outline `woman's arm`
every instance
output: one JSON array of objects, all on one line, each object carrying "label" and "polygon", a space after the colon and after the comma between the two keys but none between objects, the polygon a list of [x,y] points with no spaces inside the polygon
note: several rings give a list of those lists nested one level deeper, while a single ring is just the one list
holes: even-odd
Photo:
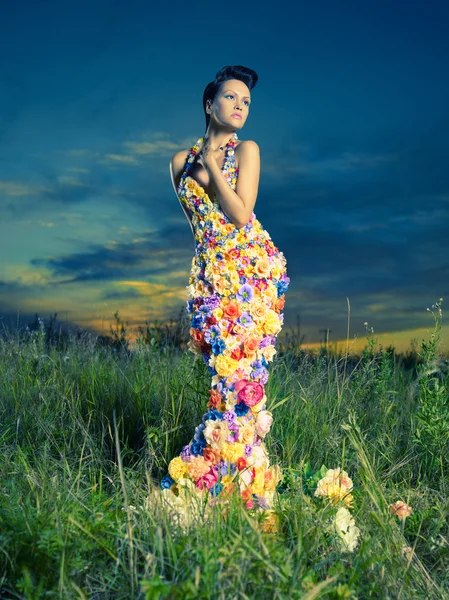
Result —
[{"label": "woman's arm", "polygon": [[239,172],[235,192],[231,187],[224,177],[218,164],[215,159],[209,160],[205,166],[209,174],[218,200],[223,211],[233,222],[237,228],[241,228],[245,226],[251,217],[256,202],[260,175],[260,152],[257,143],[251,140],[246,140],[241,142],[238,147],[239,151]]}]

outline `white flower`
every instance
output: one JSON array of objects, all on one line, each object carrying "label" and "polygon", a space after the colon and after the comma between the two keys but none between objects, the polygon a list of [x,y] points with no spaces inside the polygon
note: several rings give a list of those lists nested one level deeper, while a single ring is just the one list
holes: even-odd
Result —
[{"label": "white flower", "polygon": [[269,459],[266,447],[263,442],[258,446],[253,446],[250,456],[246,458],[247,466],[253,466],[257,469],[268,469],[269,465]]},{"label": "white flower", "polygon": [[355,526],[355,521],[346,507],[340,507],[336,514],[334,522],[335,529],[343,543],[344,549],[351,552],[355,549],[360,533],[360,529]]},{"label": "white flower", "polygon": [[202,432],[207,442],[211,447],[215,449],[220,450],[223,446],[229,433],[229,429],[227,421],[216,419],[218,420],[209,420],[211,419],[205,421],[206,429]]}]

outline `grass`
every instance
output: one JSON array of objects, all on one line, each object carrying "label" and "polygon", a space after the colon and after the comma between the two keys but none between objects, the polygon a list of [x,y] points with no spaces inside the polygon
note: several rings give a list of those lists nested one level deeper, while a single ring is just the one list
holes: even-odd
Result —
[{"label": "grass", "polygon": [[[204,413],[210,377],[204,364],[160,337],[145,337],[131,350],[124,344],[109,348],[92,335],[71,336],[59,344],[51,343],[42,324],[33,332],[19,332],[0,338],[0,481],[0,598],[127,599],[191,598],[414,599],[449,598],[449,551],[448,446],[443,443],[449,421],[449,375],[446,358],[437,353],[438,317],[434,331],[414,361],[400,359],[392,349],[375,352],[371,337],[362,356],[313,355],[291,344],[280,349],[270,367],[266,392],[275,420],[266,441],[272,462],[280,463],[287,476],[276,497],[281,530],[275,535],[262,531],[244,509],[236,505],[225,521],[217,510],[208,526],[194,525],[186,533],[176,528],[166,513],[149,501],[150,493],[165,473],[169,461],[189,442]],[[354,481],[352,514],[361,533],[355,551],[344,553],[329,529],[330,505],[308,493],[302,467],[308,462],[313,469],[342,467]],[[388,506],[401,499],[414,509],[405,521],[392,515]]]}]

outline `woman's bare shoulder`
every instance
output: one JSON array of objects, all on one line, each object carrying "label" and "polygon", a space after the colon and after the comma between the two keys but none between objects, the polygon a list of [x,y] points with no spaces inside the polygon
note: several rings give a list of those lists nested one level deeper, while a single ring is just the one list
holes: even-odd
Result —
[{"label": "woman's bare shoulder", "polygon": [[175,171],[176,167],[183,166],[187,158],[190,151],[189,149],[184,149],[186,150],[181,150],[177,152],[172,156],[171,161],[170,161]]},{"label": "woman's bare shoulder", "polygon": [[240,154],[241,153],[244,148],[245,150],[250,149],[254,151],[260,151],[258,144],[253,140],[237,140],[236,146],[235,147],[236,153]]},{"label": "woman's bare shoulder", "polygon": [[187,150],[182,150],[175,153],[172,157],[170,161],[170,171],[175,184],[178,185],[179,181],[181,175],[184,170],[185,164],[190,151],[189,149],[185,149]]}]

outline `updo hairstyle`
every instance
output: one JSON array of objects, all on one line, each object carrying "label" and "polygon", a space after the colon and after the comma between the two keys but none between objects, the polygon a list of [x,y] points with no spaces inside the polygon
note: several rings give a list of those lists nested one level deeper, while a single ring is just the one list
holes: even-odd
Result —
[{"label": "updo hairstyle", "polygon": [[203,94],[203,108],[206,120],[206,132],[209,125],[210,116],[206,111],[206,104],[207,100],[211,100],[213,102],[217,93],[221,87],[222,83],[227,80],[236,79],[244,82],[251,91],[256,85],[258,81],[258,75],[254,70],[240,65],[235,65],[233,66],[227,66],[222,68],[216,73],[215,80],[209,83],[206,87]]}]

